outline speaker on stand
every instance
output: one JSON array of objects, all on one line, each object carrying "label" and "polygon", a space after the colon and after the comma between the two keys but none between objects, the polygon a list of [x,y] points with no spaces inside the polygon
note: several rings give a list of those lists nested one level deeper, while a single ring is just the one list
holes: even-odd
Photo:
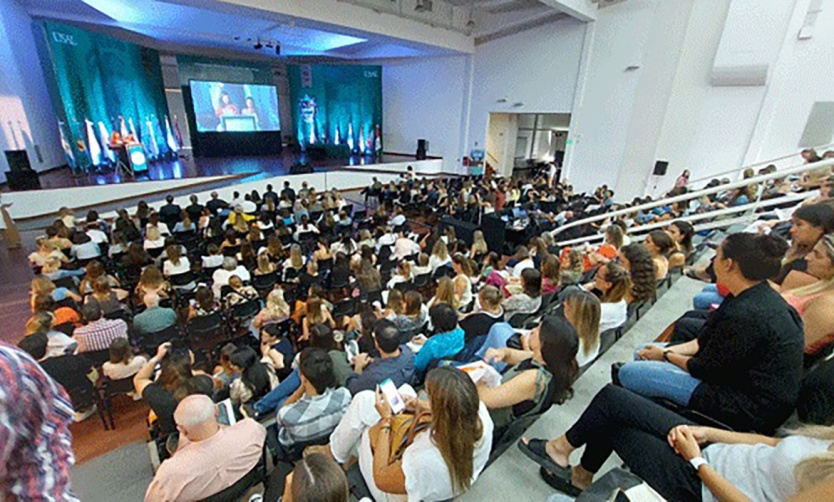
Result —
[{"label": "speaker on stand", "polygon": [[426,160],[427,156],[428,145],[428,141],[425,139],[418,139],[417,144],[416,160]]},{"label": "speaker on stand", "polygon": [[666,175],[668,169],[669,163],[668,161],[657,160],[653,168],[652,179],[653,184],[650,195],[654,198],[656,195],[656,191],[658,183],[658,178]]}]

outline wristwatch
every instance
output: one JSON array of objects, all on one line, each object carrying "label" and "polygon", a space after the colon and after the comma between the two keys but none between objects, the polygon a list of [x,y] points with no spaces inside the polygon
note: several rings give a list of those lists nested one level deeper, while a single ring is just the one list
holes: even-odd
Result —
[{"label": "wristwatch", "polygon": [[674,352],[670,349],[665,349],[663,352],[663,360],[667,362],[670,362],[668,358],[668,354]]},{"label": "wristwatch", "polygon": [[703,457],[699,456],[689,460],[690,464],[692,465],[696,472],[700,469],[701,466],[705,465],[709,465],[707,461],[706,461]]}]

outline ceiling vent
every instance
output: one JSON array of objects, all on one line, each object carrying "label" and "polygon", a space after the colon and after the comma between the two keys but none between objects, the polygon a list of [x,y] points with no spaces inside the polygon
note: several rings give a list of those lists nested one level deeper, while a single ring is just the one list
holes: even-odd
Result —
[{"label": "ceiling vent", "polygon": [[432,0],[417,0],[415,8],[415,12],[432,12],[433,7]]}]

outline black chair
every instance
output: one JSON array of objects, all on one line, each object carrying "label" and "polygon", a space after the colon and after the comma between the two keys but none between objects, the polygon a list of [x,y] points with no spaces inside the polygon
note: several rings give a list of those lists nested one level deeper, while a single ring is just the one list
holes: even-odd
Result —
[{"label": "black chair", "polygon": [[284,269],[284,274],[283,281],[286,282],[292,281],[298,278],[299,270],[291,266]]},{"label": "black chair", "polygon": [[356,302],[354,298],[345,298],[335,303],[333,311],[331,316],[335,319],[344,316],[354,316],[356,309]]},{"label": "black chair", "polygon": [[509,318],[508,322],[512,328],[522,328],[527,320],[535,314],[532,313],[515,313]]},{"label": "black chair", "polygon": [[168,279],[171,285],[174,289],[191,291],[196,289],[196,278],[194,273],[190,270],[179,274],[169,276]]},{"label": "black chair", "polygon": [[158,248],[154,248],[146,250],[148,254],[151,258],[156,259],[160,257],[164,250],[163,246]]},{"label": "black chair", "polygon": [[198,316],[187,323],[185,328],[187,341],[192,350],[209,350],[221,341],[227,339],[226,321],[222,313],[218,311],[204,316]]},{"label": "black chair", "polygon": [[112,410],[112,398],[121,395],[126,395],[134,391],[133,377],[128,377],[117,380],[113,380],[105,378],[102,383],[101,391],[103,404],[104,404],[109,422],[110,429],[115,430],[115,425]]},{"label": "black chair", "polygon": [[376,301],[380,302],[380,304],[383,304],[382,291],[381,289],[379,290],[372,290],[365,292],[361,295],[363,302],[370,304]]},{"label": "black chair", "polygon": [[240,245],[235,245],[237,246],[229,246],[225,248],[222,250],[222,254],[226,257],[236,257],[236,256],[240,251]]},{"label": "black chair", "polygon": [[92,351],[81,353],[94,367],[99,368],[104,364],[102,363],[109,361],[109,349],[101,349],[103,350]]},{"label": "black chair", "polygon": [[332,268],[334,261],[332,257],[330,258],[324,259],[318,261],[318,268],[320,273],[322,273],[326,271],[328,271]]},{"label": "black chair", "polygon": [[60,288],[61,287],[65,288],[71,291],[77,291],[78,289],[77,283],[75,282],[75,278],[71,277],[62,277],[64,278],[57,279],[53,281],[56,287]]},{"label": "black chair", "polygon": [[258,292],[261,296],[265,296],[269,294],[275,286],[278,281],[278,275],[277,271],[272,273],[252,276],[252,285]]},{"label": "black chair", "polygon": [[66,389],[72,403],[74,411],[78,412],[82,412],[89,409],[94,405],[105,430],[108,430],[108,425],[106,421],[103,409],[104,407],[100,395],[97,390],[93,387],[92,382],[88,385],[82,385],[81,387]]},{"label": "black chair", "polygon": [[238,328],[245,326],[258,314],[261,308],[261,302],[259,298],[254,299],[234,305],[230,310],[229,315],[230,319],[234,325]]},{"label": "black chair", "polygon": [[492,447],[486,466],[488,466],[493,462],[511,446],[519,440],[527,430],[543,414],[535,414],[513,420],[505,429],[494,431]]},{"label": "black chair", "polygon": [[396,264],[396,262],[392,260],[392,256],[393,252],[390,245],[382,246],[381,247],[378,253],[378,263],[383,266],[389,263],[393,263]]},{"label": "black chair", "polygon": [[414,289],[414,284],[410,281],[405,281],[403,282],[395,283],[394,288],[398,290],[402,293],[404,294],[410,290]]},{"label": "black chair", "polygon": [[454,273],[453,269],[449,266],[441,266],[436,269],[432,275],[432,278],[434,281],[438,281],[444,277],[453,277]]},{"label": "black chair", "polygon": [[137,340],[137,344],[146,354],[155,354],[158,347],[162,344],[173,340],[181,336],[179,325],[175,323],[167,328],[156,332],[150,333],[139,334],[136,336]]},{"label": "black chair", "polygon": [[426,273],[424,274],[418,275],[413,278],[413,288],[417,290],[421,290],[429,285],[432,278],[432,273]]}]

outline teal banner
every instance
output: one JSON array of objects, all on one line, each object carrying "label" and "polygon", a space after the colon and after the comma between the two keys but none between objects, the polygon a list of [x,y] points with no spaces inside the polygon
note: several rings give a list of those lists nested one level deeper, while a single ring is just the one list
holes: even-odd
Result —
[{"label": "teal banner", "polygon": [[114,164],[118,158],[109,145],[114,130],[122,137],[131,136],[143,144],[150,160],[160,158],[179,148],[177,125],[169,122],[158,52],[138,45],[59,23],[44,21],[43,26],[51,73],[47,75],[67,160],[73,168],[86,168],[90,166]]},{"label": "teal banner", "polygon": [[290,94],[297,139],[302,146],[323,145],[329,150],[345,154],[352,153],[370,155],[375,155],[382,152],[382,67],[363,65],[301,65],[289,67]]}]

